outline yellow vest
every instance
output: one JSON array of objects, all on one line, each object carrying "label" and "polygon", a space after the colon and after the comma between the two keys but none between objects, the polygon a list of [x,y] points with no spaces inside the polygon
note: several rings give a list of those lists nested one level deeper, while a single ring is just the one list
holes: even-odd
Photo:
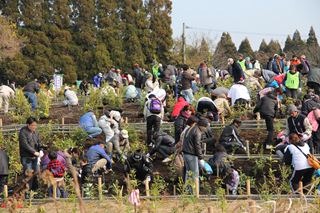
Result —
[{"label": "yellow vest", "polygon": [[299,87],[299,72],[294,73],[296,74],[291,74],[289,70],[286,75],[287,75],[287,80],[286,78],[285,86],[290,89],[298,89]]}]

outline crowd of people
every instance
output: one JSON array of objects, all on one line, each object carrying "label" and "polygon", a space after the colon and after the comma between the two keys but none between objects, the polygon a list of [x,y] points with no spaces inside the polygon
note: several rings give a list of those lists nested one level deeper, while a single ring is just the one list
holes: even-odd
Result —
[{"label": "crowd of people", "polygon": [[[305,56],[293,57],[289,60],[284,53],[274,55],[264,67],[257,60],[253,60],[240,54],[238,59],[229,58],[226,63],[228,70],[218,70],[208,67],[207,62],[202,62],[196,70],[186,65],[176,67],[172,65],[163,66],[155,61],[149,72],[135,63],[132,72],[123,72],[118,68],[112,68],[107,74],[99,73],[93,77],[92,84],[95,89],[110,93],[121,87],[125,87],[125,98],[127,102],[134,102],[142,99],[145,100],[143,114],[146,125],[145,144],[149,150],[145,153],[141,150],[130,150],[130,136],[127,130],[122,127],[122,110],[115,109],[105,110],[102,116],[97,118],[93,111],[89,110],[79,118],[80,127],[88,133],[88,140],[95,142],[85,149],[73,148],[66,150],[50,150],[42,151],[41,141],[36,130],[37,121],[32,117],[27,120],[27,125],[20,130],[19,137],[20,157],[24,172],[31,170],[36,173],[47,169],[53,176],[58,184],[59,196],[66,197],[67,193],[64,189],[64,178],[71,166],[79,166],[78,175],[83,188],[96,177],[112,172],[113,163],[123,164],[125,176],[133,170],[140,181],[152,180],[153,172],[153,158],[162,156],[162,163],[166,164],[172,161],[178,174],[185,182],[199,178],[200,174],[220,176],[232,194],[236,194],[239,183],[239,172],[230,164],[229,154],[241,154],[246,152],[245,139],[240,136],[239,129],[242,123],[241,118],[234,118],[231,123],[223,128],[220,137],[216,140],[214,130],[209,126],[214,122],[225,124],[225,118],[231,118],[234,110],[251,112],[259,119],[264,119],[266,126],[266,139],[261,144],[264,150],[273,148],[285,163],[292,166],[293,172],[290,180],[292,191],[296,192],[300,179],[306,185],[310,183],[314,172],[319,172],[310,166],[306,156],[311,153],[320,153],[320,132],[319,128],[320,114],[320,68],[311,67]],[[24,86],[23,91],[33,110],[37,109],[37,95],[40,86],[36,80]],[[0,149],[0,191],[5,183],[8,172],[8,156]],[[4,113],[8,112],[8,99],[14,95],[14,90],[3,84],[0,88],[0,99],[4,106]],[[64,90],[65,99],[62,104],[74,106],[78,105],[77,93],[70,87],[66,86]],[[275,138],[274,120],[284,115],[288,113],[286,128]],[[174,122],[174,136],[160,129],[164,121]],[[79,86],[79,94],[90,95],[89,81],[83,80]],[[203,143],[214,151],[213,157],[205,162],[204,157]],[[167,100],[169,96],[174,97],[176,101],[172,111],[168,111]],[[231,78],[233,83],[230,88],[218,87],[218,82],[227,81]],[[30,180],[30,189],[37,189],[35,177]],[[196,100],[194,94],[204,90],[206,95]]]}]

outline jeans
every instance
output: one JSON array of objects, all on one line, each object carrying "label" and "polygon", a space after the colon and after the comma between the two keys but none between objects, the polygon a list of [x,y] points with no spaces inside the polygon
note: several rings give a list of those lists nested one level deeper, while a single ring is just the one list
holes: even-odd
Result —
[{"label": "jeans", "polygon": [[191,87],[190,89],[184,90],[181,91],[181,93],[184,97],[187,102],[191,104],[194,98],[193,93]]},{"label": "jeans", "polygon": [[102,133],[102,129],[98,127],[86,127],[85,130],[89,135],[90,138],[92,138],[97,136],[101,134]]},{"label": "jeans", "polygon": [[198,160],[198,156],[188,154],[184,153],[183,158],[184,158],[185,170],[185,181],[186,183],[187,179],[191,178],[190,176],[190,172],[192,172],[192,175],[193,181],[197,178],[199,177],[199,169]]},{"label": "jeans", "polygon": [[29,100],[28,101],[31,105],[32,111],[34,111],[36,109],[37,105],[37,97],[35,93],[29,92],[24,92],[25,97]]},{"label": "jeans", "polygon": [[149,115],[151,116],[147,117],[147,145],[149,145],[152,141],[153,134],[156,132],[159,132],[160,129],[161,119],[159,116],[153,115]]},{"label": "jeans", "polygon": [[[38,170],[40,169],[38,163],[38,159],[35,157],[21,157],[21,162],[23,166],[23,171],[25,172],[27,170],[33,170],[34,174],[40,171]],[[35,177],[31,178],[28,184],[29,184],[29,188],[32,190],[36,190],[38,187],[38,185],[37,176],[33,176]]]}]

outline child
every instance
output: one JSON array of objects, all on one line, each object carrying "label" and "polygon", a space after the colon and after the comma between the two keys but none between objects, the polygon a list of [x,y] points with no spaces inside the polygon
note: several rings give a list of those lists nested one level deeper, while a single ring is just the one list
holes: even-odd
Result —
[{"label": "child", "polygon": [[[50,161],[47,168],[52,174],[55,180],[56,180],[57,188],[57,197],[59,197],[66,198],[65,185],[64,180],[65,170],[65,166],[58,160],[57,159],[57,153],[53,151],[51,151],[48,156],[50,160]],[[52,196],[53,192],[53,187],[52,185],[49,189],[49,196]]]},{"label": "child", "polygon": [[81,173],[80,177],[81,183],[81,190],[84,191],[84,195],[85,197],[89,195],[90,188],[93,186],[93,181],[92,166],[88,163],[88,159],[84,156],[82,156],[80,161],[81,167]]}]

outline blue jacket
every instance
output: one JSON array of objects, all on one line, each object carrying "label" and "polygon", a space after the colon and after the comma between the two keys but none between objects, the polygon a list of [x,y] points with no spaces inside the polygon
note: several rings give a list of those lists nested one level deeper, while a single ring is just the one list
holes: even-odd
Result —
[{"label": "blue jacket", "polygon": [[110,158],[106,153],[104,149],[99,145],[94,145],[90,147],[86,155],[87,155],[88,162],[90,165],[94,165],[97,161],[103,158],[105,158],[107,161],[110,168],[111,168],[112,162]]},{"label": "blue jacket", "polygon": [[[276,60],[273,60],[272,65],[272,71],[277,74],[280,74],[280,71],[277,65],[277,64]],[[284,63],[281,59],[280,64],[280,66],[283,72],[284,68]]]},{"label": "blue jacket", "polygon": [[88,127],[97,127],[98,125],[98,123],[95,116],[93,112],[88,112],[86,113],[80,117],[80,127],[84,129],[86,129]]},{"label": "blue jacket", "polygon": [[102,77],[99,77],[99,75],[95,75],[93,78],[94,86],[95,87],[99,88],[100,86],[101,88]]}]

